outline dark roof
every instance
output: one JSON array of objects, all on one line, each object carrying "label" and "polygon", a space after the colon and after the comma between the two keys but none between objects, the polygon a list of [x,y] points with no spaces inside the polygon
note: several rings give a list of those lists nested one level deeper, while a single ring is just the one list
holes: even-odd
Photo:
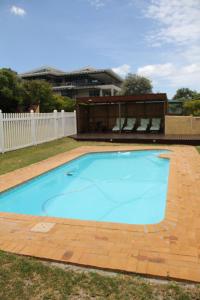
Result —
[{"label": "dark roof", "polygon": [[82,104],[82,103],[86,104],[99,103],[112,103],[127,102],[131,102],[146,101],[144,102],[153,101],[158,101],[167,102],[167,97],[166,93],[153,93],[149,94],[144,94],[128,96],[115,96],[97,97],[85,97],[77,98],[77,104]]},{"label": "dark roof", "polygon": [[45,66],[34,70],[19,74],[20,77],[25,78],[32,77],[36,77],[45,75],[62,76],[68,77],[69,76],[74,76],[87,74],[92,75],[99,75],[103,73],[108,75],[112,77],[116,80],[122,83],[123,81],[123,79],[115,72],[111,69],[96,69],[92,67],[88,66],[87,67],[76,70],[66,72],[47,66]]},{"label": "dark roof", "polygon": [[54,68],[49,66],[45,66],[35,69],[32,70],[24,73],[18,74],[22,77],[29,77],[41,75],[53,75],[57,76],[65,74],[65,72]]}]

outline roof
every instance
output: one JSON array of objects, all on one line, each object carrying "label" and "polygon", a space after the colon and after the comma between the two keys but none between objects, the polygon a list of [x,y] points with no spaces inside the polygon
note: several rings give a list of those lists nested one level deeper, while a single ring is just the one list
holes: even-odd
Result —
[{"label": "roof", "polygon": [[20,76],[23,77],[36,76],[41,75],[45,75],[49,74],[54,75],[61,75],[65,74],[65,72],[58,69],[53,68],[53,67],[48,66],[44,66],[42,67],[28,71],[29,72],[21,73]]},{"label": "roof", "polygon": [[153,93],[149,94],[145,94],[126,96],[116,96],[96,97],[85,97],[77,98],[77,104],[82,104],[109,103],[136,102],[140,101],[143,102],[150,102],[155,101],[167,102],[167,97],[166,93]]},{"label": "roof", "polygon": [[105,75],[105,73],[121,83],[123,82],[123,79],[116,73],[111,69],[97,69],[90,66],[87,66],[83,68],[71,71],[65,72],[55,68],[47,66],[43,66],[43,67],[30,71],[23,73],[19,74],[22,78],[42,76],[45,75],[64,76],[72,76],[86,74],[90,74],[90,75],[94,74],[96,75],[104,73]]}]

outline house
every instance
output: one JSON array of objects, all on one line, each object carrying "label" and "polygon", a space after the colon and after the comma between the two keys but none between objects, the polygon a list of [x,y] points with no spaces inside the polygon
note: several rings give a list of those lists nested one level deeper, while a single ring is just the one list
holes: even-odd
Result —
[{"label": "house", "polygon": [[79,97],[105,96],[113,96],[121,91],[121,85],[123,81],[121,77],[116,74],[115,72],[110,69],[97,69],[90,67],[88,67],[73,71],[69,72],[65,72],[51,67],[43,67],[38,69],[37,69],[21,74],[20,73],[20,77],[27,80],[35,80],[33,79],[41,80],[45,80],[51,84],[54,92],[60,95],[69,97],[75,99]]}]

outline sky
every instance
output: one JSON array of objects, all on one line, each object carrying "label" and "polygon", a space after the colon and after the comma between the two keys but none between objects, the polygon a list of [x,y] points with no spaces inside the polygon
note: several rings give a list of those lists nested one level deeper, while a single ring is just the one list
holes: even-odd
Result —
[{"label": "sky", "polygon": [[51,66],[65,71],[69,71],[88,66],[99,68],[111,68],[124,78],[129,73],[134,73],[145,76],[152,80],[153,92],[166,92],[170,99],[178,88],[187,87],[200,91],[200,0],[0,0],[0,67],[8,67],[20,73],[44,66]]}]

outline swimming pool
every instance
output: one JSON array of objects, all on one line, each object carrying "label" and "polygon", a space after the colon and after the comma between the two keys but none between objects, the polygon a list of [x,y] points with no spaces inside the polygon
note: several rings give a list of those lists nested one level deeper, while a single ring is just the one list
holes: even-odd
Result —
[{"label": "swimming pool", "polygon": [[166,203],[169,171],[169,160],[160,158],[158,154],[169,152],[164,150],[142,150],[138,151],[108,152],[86,154],[59,167],[8,191],[0,194],[0,211],[40,216],[46,216],[95,221],[112,222],[131,224],[153,224],[158,223],[164,219]]}]

